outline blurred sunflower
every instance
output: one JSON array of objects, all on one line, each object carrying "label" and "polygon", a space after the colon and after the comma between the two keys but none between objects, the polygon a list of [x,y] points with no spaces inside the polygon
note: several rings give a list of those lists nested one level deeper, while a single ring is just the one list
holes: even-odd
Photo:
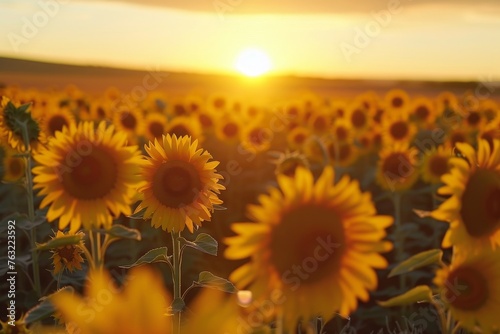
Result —
[{"label": "blurred sunflower", "polygon": [[440,290],[440,296],[446,307],[448,307],[453,317],[458,323],[459,326],[471,332],[478,333],[496,333],[500,328],[500,319],[498,315],[500,308],[500,249],[495,250],[483,251],[477,254],[471,255],[464,254],[454,258],[450,266],[437,271],[434,280],[434,282]]},{"label": "blurred sunflower", "polygon": [[215,167],[220,163],[216,161],[207,162],[213,157],[207,152],[198,147],[198,141],[191,142],[191,137],[179,137],[166,134],[159,143],[157,139],[144,147],[149,155],[142,171],[146,184],[138,190],[143,193],[144,199],[134,211],[138,212],[145,208],[144,219],[152,218],[152,226],[170,231],[183,231],[186,225],[191,233],[194,229],[194,225],[201,226],[202,221],[210,221],[215,204],[223,203],[217,196],[224,187],[217,182],[223,177],[216,173]]},{"label": "blurred sunflower", "polygon": [[393,89],[389,91],[385,95],[384,99],[387,107],[392,110],[396,111],[400,111],[402,112],[406,110],[409,104],[410,100],[409,95],[404,90],[400,89]]},{"label": "blurred sunflower", "polygon": [[84,232],[77,232],[76,234],[72,232],[64,233],[58,230],[56,234],[52,239],[56,239],[62,237],[70,235],[76,235],[80,236],[81,240],[80,244],[69,245],[63,246],[52,250],[53,255],[52,258],[54,269],[53,274],[56,275],[63,270],[66,269],[72,273],[75,269],[79,270],[83,270],[81,265],[84,261],[81,255],[83,252],[82,248],[83,247],[83,242]]},{"label": "blurred sunflower", "polygon": [[287,140],[288,148],[289,148],[293,150],[301,150],[309,137],[311,136],[311,134],[310,130],[304,127],[300,126],[298,126],[293,129],[287,133]]},{"label": "blurred sunflower", "polygon": [[239,121],[238,122],[234,117],[227,116],[218,118],[216,125],[216,135],[219,140],[227,142],[233,142],[233,143],[237,142],[240,137],[240,134],[242,130],[242,126]]},{"label": "blurred sunflower", "polygon": [[57,131],[62,131],[64,126],[68,127],[76,124],[75,118],[73,114],[68,107],[61,107],[52,109],[45,114],[40,120],[40,124],[41,130],[45,133],[47,137],[53,137]]},{"label": "blurred sunflower", "polygon": [[203,109],[194,116],[198,118],[198,123],[200,124],[202,132],[204,135],[211,134],[214,130],[214,125],[216,121],[215,115],[207,109]]},{"label": "blurred sunflower", "polygon": [[[166,334],[171,333],[171,321],[167,314],[167,310],[170,305],[171,299],[164,286],[161,276],[147,267],[141,266],[130,270],[126,284],[119,290],[108,272],[101,270],[91,271],[87,279],[85,287],[85,297],[81,297],[66,290],[62,290],[50,296],[50,301],[65,322],[71,323],[78,328],[80,334]],[[146,286],[149,292],[145,291]]]},{"label": "blurred sunflower", "polygon": [[470,131],[472,131],[477,130],[483,126],[486,121],[486,120],[482,114],[477,110],[471,110],[466,113],[463,123],[463,125]]},{"label": "blurred sunflower", "polygon": [[325,134],[331,130],[332,121],[332,117],[328,110],[322,109],[317,109],[311,116],[308,121],[308,125],[312,132],[320,136]]},{"label": "blurred sunflower", "polygon": [[127,108],[124,106],[118,106],[112,109],[113,115],[113,123],[117,130],[124,132],[127,136],[128,141],[131,143],[136,143],[138,136],[143,133],[144,119],[142,110],[138,108]]},{"label": "blurred sunflower", "polygon": [[344,175],[337,184],[333,185],[334,173],[332,167],[326,167],[318,180],[314,182],[312,172],[298,167],[293,178],[282,175],[277,176],[280,189],[271,188],[269,195],[260,195],[259,200],[260,204],[249,206],[249,216],[257,223],[234,223],[232,228],[238,235],[224,239],[228,247],[224,253],[226,258],[239,260],[251,257],[251,261],[236,269],[229,277],[240,289],[249,286],[256,300],[269,296],[275,291],[282,292],[284,301],[279,307],[284,317],[284,326],[288,329],[294,328],[300,319],[306,321],[318,315],[330,317],[338,312],[345,317],[357,308],[357,298],[367,302],[369,298],[368,291],[376,289],[377,278],[374,268],[385,268],[388,262],[378,253],[392,249],[391,243],[382,240],[386,234],[384,229],[392,224],[392,217],[377,215],[369,193],[362,193],[357,182]]},{"label": "blurred sunflower", "polygon": [[493,149],[493,143],[495,139],[500,140],[500,119],[497,120],[499,121],[493,121],[484,126],[479,132],[478,134],[478,138],[486,140],[489,144],[491,149]]},{"label": "blurred sunflower", "polygon": [[456,147],[458,143],[471,143],[473,138],[471,133],[467,130],[464,129],[460,127],[459,127],[452,129],[447,135],[445,145],[451,148],[452,148]]},{"label": "blurred sunflower", "polygon": [[362,134],[369,129],[372,119],[370,118],[369,111],[365,109],[363,105],[359,104],[351,104],[347,111],[346,119],[350,122],[350,125],[353,131],[357,136]]},{"label": "blurred sunflower", "polygon": [[269,149],[274,138],[274,134],[271,129],[262,126],[256,122],[252,122],[243,128],[241,135],[241,143],[243,147],[250,152],[254,152],[257,153],[266,151]]},{"label": "blurred sunflower", "polygon": [[194,117],[184,116],[180,116],[172,119],[167,125],[166,129],[166,133],[170,134],[171,136],[175,135],[178,137],[186,136],[190,136],[191,138],[196,139],[200,142],[203,140],[202,130],[199,121]]},{"label": "blurred sunflower", "polygon": [[331,132],[333,136],[333,140],[335,140],[338,142],[349,142],[352,137],[352,128],[346,119],[340,118],[334,121]]},{"label": "blurred sunflower", "polygon": [[426,98],[415,98],[411,103],[409,109],[409,117],[410,121],[414,122],[421,128],[427,128],[434,125],[436,118],[437,114],[436,109],[433,103],[430,99]]},{"label": "blurred sunflower", "polygon": [[451,171],[443,176],[442,180],[445,185],[438,190],[438,194],[451,196],[436,209],[431,215],[436,219],[451,223],[442,242],[443,247],[455,246],[469,252],[489,247],[495,248],[500,245],[500,141],[495,139],[493,150],[486,140],[479,140],[477,152],[470,144],[458,143],[457,147],[463,157],[455,157],[450,160]]},{"label": "blurred sunflower", "polygon": [[149,112],[145,117],[144,132],[145,136],[148,141],[152,141],[156,138],[161,140],[162,135],[167,132],[167,123],[166,116],[160,113],[156,112]]},{"label": "blurred sunflower", "polygon": [[45,143],[46,139],[45,135],[40,129],[38,122],[29,111],[29,105],[23,105],[17,108],[7,97],[3,96],[0,102],[0,140],[8,143],[11,147],[17,151],[22,152],[26,151],[23,138],[23,126],[19,123],[26,124],[28,138],[31,149],[35,152]]},{"label": "blurred sunflower", "polygon": [[389,116],[384,118],[382,122],[382,140],[385,145],[390,145],[396,143],[410,143],[414,136],[417,131],[416,126],[410,122],[408,116],[402,113],[398,113],[397,115]]},{"label": "blurred sunflower", "polygon": [[23,157],[15,156],[19,153],[6,145],[0,145],[0,178],[2,181],[14,183],[22,179],[25,175],[26,162]]},{"label": "blurred sunflower", "polygon": [[103,120],[95,130],[93,122],[82,122],[55,134],[48,144],[47,148],[43,148],[40,152],[34,155],[34,159],[40,165],[33,168],[34,178],[34,189],[41,189],[38,195],[46,195],[40,205],[41,209],[50,205],[47,215],[48,222],[59,218],[59,229],[63,230],[69,223],[72,232],[77,231],[83,223],[85,229],[104,227],[111,228],[112,219],[117,217],[122,213],[126,215],[131,215],[130,203],[139,181],[138,175],[139,167],[142,161],[139,150],[136,146],[126,146],[126,134],[122,132],[115,132],[112,125],[108,127]]},{"label": "blurred sunflower", "polygon": [[422,180],[427,183],[433,184],[437,184],[441,183],[441,178],[444,174],[449,173],[450,169],[449,161],[452,156],[452,150],[446,149],[442,146],[437,147],[423,154],[422,160],[420,165],[421,171]]},{"label": "blurred sunflower", "polygon": [[392,146],[385,147],[380,151],[376,179],[380,186],[384,189],[392,191],[402,191],[407,190],[412,187],[417,180],[419,176],[417,168],[417,150],[406,143],[400,143]]},{"label": "blurred sunflower", "polygon": [[112,118],[111,112],[112,110],[112,103],[107,100],[102,99],[96,100],[98,99],[91,101],[90,110],[91,120],[99,122],[103,120],[108,120]]},{"label": "blurred sunflower", "polygon": [[455,94],[454,94],[450,92],[446,91],[439,94],[436,99],[437,107],[437,116],[441,115],[443,112],[448,111],[456,111],[458,108],[458,100]]},{"label": "blurred sunflower", "polygon": [[359,155],[358,149],[353,142],[342,142],[328,141],[326,145],[331,161],[343,167],[349,167],[355,162]]},{"label": "blurred sunflower", "polygon": [[275,174],[278,175],[285,175],[290,177],[294,177],[297,168],[302,167],[308,169],[310,168],[309,163],[304,155],[296,151],[291,152],[287,151],[285,153],[281,153],[277,159],[271,162],[276,163]]}]

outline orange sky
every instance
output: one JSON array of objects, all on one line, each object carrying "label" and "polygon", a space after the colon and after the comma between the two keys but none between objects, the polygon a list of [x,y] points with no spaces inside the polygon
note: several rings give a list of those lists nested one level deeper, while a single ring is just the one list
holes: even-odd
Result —
[{"label": "orange sky", "polygon": [[[0,55],[5,56],[82,64],[121,66],[137,68],[159,68],[176,71],[235,73],[235,59],[241,50],[255,46],[267,52],[274,66],[272,73],[339,78],[424,79],[439,80],[480,80],[484,77],[496,82],[500,76],[500,67],[495,66],[500,58],[500,45],[497,41],[500,28],[500,1],[473,1],[385,0],[343,2],[343,6],[333,5],[331,1],[295,1],[275,0],[270,6],[268,1],[256,0],[175,1],[171,0],[124,1],[30,0],[3,0],[0,5],[0,26],[3,33],[0,39]],[[156,6],[140,5],[136,3],[150,3]]]}]

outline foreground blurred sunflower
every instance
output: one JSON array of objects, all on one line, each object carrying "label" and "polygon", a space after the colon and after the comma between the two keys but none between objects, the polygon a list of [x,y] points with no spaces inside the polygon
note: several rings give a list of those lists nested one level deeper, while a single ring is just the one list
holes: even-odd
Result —
[{"label": "foreground blurred sunflower", "polygon": [[213,157],[207,152],[198,147],[198,141],[191,142],[191,138],[187,136],[181,137],[165,135],[160,142],[156,139],[144,147],[149,156],[143,168],[142,173],[146,182],[139,190],[145,198],[136,209],[136,213],[145,208],[144,219],[152,218],[152,226],[170,231],[183,231],[186,225],[191,233],[194,229],[194,225],[201,226],[202,220],[210,221],[215,204],[223,204],[217,195],[225,187],[217,182],[223,177],[216,173],[215,167],[220,163],[216,161],[207,162]]},{"label": "foreground blurred sunflower", "polygon": [[384,229],[392,224],[393,219],[388,216],[378,216],[369,193],[362,193],[357,182],[345,176],[334,186],[334,170],[327,166],[318,180],[314,182],[312,172],[298,167],[293,178],[282,175],[277,176],[280,189],[271,188],[269,195],[260,195],[259,205],[249,206],[249,215],[257,223],[234,223],[231,228],[239,235],[224,240],[228,246],[225,252],[226,258],[239,260],[251,257],[251,261],[233,272],[229,278],[240,288],[248,286],[257,299],[266,298],[276,291],[282,292],[284,302],[278,306],[284,315],[284,324],[287,329],[295,328],[299,319],[306,321],[318,315],[330,317],[338,312],[345,317],[357,308],[357,298],[366,301],[370,298],[368,291],[377,288],[377,278],[374,268],[386,268],[387,262],[378,252],[389,251],[393,245],[382,240],[386,234]]},{"label": "foreground blurred sunflower", "polygon": [[434,282],[440,290],[440,296],[445,305],[450,311],[453,317],[458,323],[459,326],[475,333],[496,333],[500,327],[500,319],[498,315],[500,308],[500,249],[494,251],[490,250],[473,255],[455,257],[450,266],[437,271]]},{"label": "foreground blurred sunflower", "polygon": [[14,325],[10,325],[8,321],[4,322],[0,320],[0,334],[34,334],[32,333],[34,332],[27,328],[27,326],[25,322],[25,315],[22,315],[20,318],[14,321]]},{"label": "foreground blurred sunflower", "polygon": [[59,218],[59,229],[64,229],[69,223],[72,232],[77,231],[82,224],[87,229],[94,227],[111,228],[112,219],[122,214],[131,215],[130,203],[138,183],[138,172],[141,159],[138,147],[126,145],[127,138],[125,133],[116,133],[113,126],[106,127],[105,122],[101,122],[95,130],[93,122],[82,122],[78,126],[74,125],[62,132],[56,132],[55,137],[51,138],[47,147],[33,156],[40,166],[33,167],[34,179],[34,189],[41,189],[38,195],[46,195],[40,205],[41,209],[49,205],[47,216],[49,222]]},{"label": "foreground blurred sunflower", "polygon": [[171,301],[160,276],[147,267],[142,266],[131,270],[128,276],[127,282],[122,289],[118,288],[107,271],[98,270],[90,272],[85,288],[85,297],[78,296],[66,290],[61,291],[50,296],[50,301],[61,316],[62,320],[77,327],[80,334],[171,334],[171,326],[169,318],[166,314]]},{"label": "foreground blurred sunflower", "polygon": [[500,245],[500,141],[495,139],[493,150],[486,140],[479,140],[477,152],[470,144],[458,143],[457,148],[463,157],[455,157],[450,160],[452,170],[441,178],[445,185],[438,190],[438,194],[451,196],[436,209],[431,215],[436,219],[449,222],[450,226],[444,238],[442,245],[444,247],[456,246],[462,248],[468,252],[487,247],[496,247]]},{"label": "foreground blurred sunflower", "polygon": [[[203,138],[201,125],[196,117],[186,116],[179,116],[172,119],[168,124],[165,131],[172,136],[174,135],[179,138],[183,136],[188,136],[201,142]],[[157,139],[161,139],[161,137]]]},{"label": "foreground blurred sunflower", "polygon": [[302,167],[307,169],[311,168],[310,167],[309,163],[305,156],[297,151],[291,152],[287,151],[284,153],[280,153],[278,157],[272,162],[276,165],[275,172],[276,175],[281,175],[279,174],[285,175],[290,177],[294,177],[297,168]]},{"label": "foreground blurred sunflower", "polygon": [[[52,258],[54,266],[54,275],[56,275],[63,270],[66,269],[72,273],[75,269],[82,270],[82,266],[81,265],[84,261],[81,255],[83,252],[82,248],[83,247],[83,242],[84,232],[78,232],[76,233],[82,240],[79,244],[75,244],[63,246],[52,250],[53,255]],[[60,232],[62,231],[57,231],[56,235],[51,239],[56,239],[62,237],[70,235],[75,235],[75,233],[70,232],[66,233]]]}]

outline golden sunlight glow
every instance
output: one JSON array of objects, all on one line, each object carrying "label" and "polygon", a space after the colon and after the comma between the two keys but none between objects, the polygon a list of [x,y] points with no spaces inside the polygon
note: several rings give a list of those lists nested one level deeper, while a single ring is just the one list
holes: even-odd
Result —
[{"label": "golden sunlight glow", "polygon": [[254,77],[259,76],[266,73],[271,69],[272,65],[270,59],[266,53],[259,49],[249,48],[242,51],[239,55],[237,59],[235,64],[235,68],[241,73],[245,75],[250,77]]}]

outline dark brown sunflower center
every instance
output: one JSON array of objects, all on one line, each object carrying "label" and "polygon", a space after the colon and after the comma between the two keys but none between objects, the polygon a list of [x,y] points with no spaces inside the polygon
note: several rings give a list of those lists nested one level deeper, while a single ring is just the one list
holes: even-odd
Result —
[{"label": "dark brown sunflower center", "polygon": [[259,128],[255,129],[254,129],[250,132],[249,137],[251,143],[257,145],[261,145],[265,143],[269,142],[270,139],[268,134],[263,130]]},{"label": "dark brown sunflower center", "polygon": [[235,137],[238,132],[238,127],[235,123],[231,122],[226,124],[225,124],[223,128],[223,133],[229,138]]},{"label": "dark brown sunflower center", "polygon": [[51,117],[48,123],[48,126],[50,134],[55,134],[56,131],[61,131],[63,127],[63,126],[67,126],[69,125],[65,117],[64,117],[60,115],[55,115]]},{"label": "dark brown sunflower center", "polygon": [[425,106],[418,106],[415,111],[415,115],[416,115],[418,119],[423,120],[427,119],[430,114],[430,113],[429,109]]},{"label": "dark brown sunflower center", "polygon": [[24,171],[23,165],[21,162],[22,160],[18,158],[11,158],[9,164],[9,168],[10,174],[14,175],[15,176],[21,176]]},{"label": "dark brown sunflower center", "polygon": [[289,284],[295,280],[305,284],[310,284],[324,279],[339,271],[340,263],[345,245],[344,227],[341,218],[333,208],[319,205],[310,205],[306,204],[286,212],[279,218],[279,222],[272,231],[270,242],[270,260],[284,282]]},{"label": "dark brown sunflower center", "polygon": [[62,247],[58,249],[57,248],[57,253],[61,258],[63,261],[63,263],[68,263],[73,261],[75,256],[75,248],[71,246],[67,245],[69,246]]},{"label": "dark brown sunflower center", "polygon": [[135,129],[137,124],[137,120],[135,116],[132,113],[124,111],[121,116],[121,123],[125,128],[129,130],[133,130]]},{"label": "dark brown sunflower center", "polygon": [[297,144],[303,144],[306,139],[306,135],[303,133],[299,133],[297,134],[296,134],[294,138],[294,142]]},{"label": "dark brown sunflower center", "polygon": [[62,181],[64,188],[69,194],[78,199],[85,200],[89,200],[101,198],[107,195],[115,186],[117,178],[118,168],[115,161],[111,155],[100,147],[92,147],[90,153],[84,156],[77,155],[71,163],[70,170],[62,175]]},{"label": "dark brown sunflower center", "polygon": [[392,106],[396,108],[398,108],[402,106],[403,104],[403,99],[400,97],[394,97],[391,101]]},{"label": "dark brown sunflower center", "polygon": [[450,303],[455,308],[466,311],[472,311],[480,309],[485,304],[488,299],[489,294],[488,287],[488,283],[482,273],[474,268],[464,266],[453,270],[449,275],[446,282],[445,295],[446,301]]},{"label": "dark brown sunflower center", "polygon": [[325,117],[320,116],[315,119],[313,123],[314,128],[318,131],[325,131],[325,130],[327,127],[328,126],[327,121],[325,118]]},{"label": "dark brown sunflower center", "polygon": [[476,125],[480,122],[480,114],[478,112],[472,111],[474,112],[470,112],[467,118],[468,125],[469,124],[473,126]]},{"label": "dark brown sunflower center", "polygon": [[345,127],[341,126],[337,127],[335,132],[336,134],[336,136],[339,141],[343,141],[347,139],[348,135],[348,131]]},{"label": "dark brown sunflower center", "polygon": [[500,227],[500,175],[490,170],[479,169],[470,176],[461,199],[462,205],[460,212],[462,219],[468,233],[474,237],[480,237],[489,235],[495,231]]},{"label": "dark brown sunflower center", "polygon": [[380,123],[382,119],[382,117],[385,111],[384,109],[377,109],[374,117],[373,118],[376,123]]},{"label": "dark brown sunflower center", "polygon": [[158,122],[153,122],[149,124],[149,130],[152,135],[156,138],[160,138],[164,132],[164,125]]},{"label": "dark brown sunflower center", "polygon": [[181,124],[176,124],[178,125],[173,126],[168,132],[173,135],[176,135],[178,138],[184,136],[190,136],[191,134],[188,128],[185,126]]},{"label": "dark brown sunflower center", "polygon": [[225,107],[226,103],[225,99],[221,98],[216,98],[213,102],[214,107],[218,109],[223,109]]},{"label": "dark brown sunflower center", "polygon": [[448,158],[443,156],[436,155],[432,157],[431,158],[429,162],[429,170],[432,174],[433,176],[440,177],[446,173],[448,172]]},{"label": "dark brown sunflower center", "polygon": [[173,160],[162,164],[155,173],[153,183],[153,193],[158,201],[164,205],[171,208],[179,208],[183,206],[191,204],[200,191],[202,190],[201,183],[197,170],[188,162]]},{"label": "dark brown sunflower center", "polygon": [[406,167],[411,165],[409,159],[405,154],[401,153],[393,153],[384,160],[382,164],[382,172],[386,175],[390,177],[398,177],[403,178],[408,171]]},{"label": "dark brown sunflower center", "polygon": [[199,117],[200,124],[204,127],[211,127],[213,124],[212,119],[208,116],[204,114],[200,114]]},{"label": "dark brown sunflower center", "polygon": [[104,109],[102,107],[98,107],[96,111],[99,118],[104,118],[106,117],[106,113]]},{"label": "dark brown sunflower center", "polygon": [[187,111],[183,104],[175,104],[174,108],[174,112],[175,114],[180,116],[182,115],[186,115],[187,113]]},{"label": "dark brown sunflower center", "polygon": [[351,116],[351,121],[354,127],[357,128],[361,128],[365,125],[367,120],[366,117],[365,113],[362,110],[358,109],[356,110],[355,110]]},{"label": "dark brown sunflower center", "polygon": [[400,140],[406,137],[409,131],[409,128],[407,123],[403,121],[397,121],[390,125],[390,132],[391,136],[395,139]]}]

